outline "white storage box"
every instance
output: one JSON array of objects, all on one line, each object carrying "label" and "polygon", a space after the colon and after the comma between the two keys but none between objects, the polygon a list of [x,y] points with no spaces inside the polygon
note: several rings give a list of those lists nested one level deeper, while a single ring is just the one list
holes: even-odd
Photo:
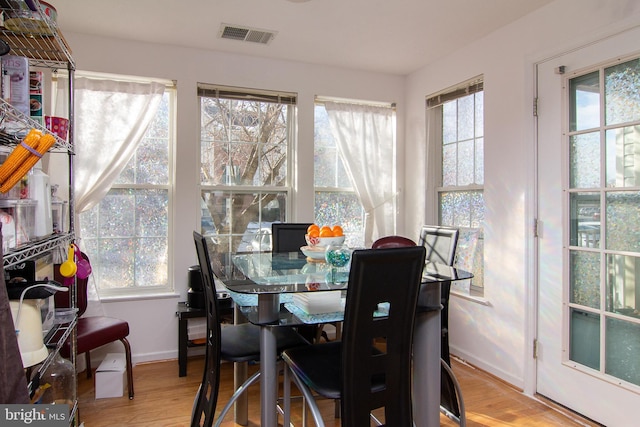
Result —
[{"label": "white storage box", "polygon": [[293,294],[293,303],[308,314],[332,313],[342,311],[343,309],[341,301],[341,290],[335,291],[308,292],[298,293]]},{"label": "white storage box", "polygon": [[121,353],[108,353],[97,369],[95,375],[95,398],[121,397],[124,393],[124,388],[126,385],[126,367],[125,354]]},{"label": "white storage box", "polygon": [[192,341],[194,340],[206,338],[206,318],[197,318],[195,319],[190,319],[188,323],[187,330],[188,340]]}]

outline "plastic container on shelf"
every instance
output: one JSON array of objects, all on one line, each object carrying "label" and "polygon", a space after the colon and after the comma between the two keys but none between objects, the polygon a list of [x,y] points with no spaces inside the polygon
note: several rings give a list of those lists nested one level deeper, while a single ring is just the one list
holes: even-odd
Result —
[{"label": "plastic container on shelf", "polygon": [[42,171],[42,164],[39,160],[34,167],[29,173],[29,198],[36,201],[34,224],[34,234],[35,238],[40,238],[48,236],[53,233],[51,194],[49,176]]},{"label": "plastic container on shelf", "polygon": [[76,394],[76,374],[74,366],[69,360],[65,359],[58,353],[56,353],[47,369],[42,374],[39,381],[40,387],[36,392],[37,400],[35,403],[42,404],[67,404],[72,406],[74,402]]},{"label": "plastic container on shelf", "polygon": [[2,231],[3,253],[7,253],[8,251],[16,246],[16,235],[15,222],[13,216],[1,208],[0,209],[0,222],[2,225]]},{"label": "plastic container on shelf", "polygon": [[65,233],[69,231],[68,222],[68,202],[60,200],[52,200],[52,218],[53,232],[57,234],[61,233]]},{"label": "plastic container on shelf", "polygon": [[30,199],[10,200],[0,200],[0,210],[11,216],[15,225],[15,246],[19,246],[30,242],[35,239],[35,211],[37,203],[36,201]]}]

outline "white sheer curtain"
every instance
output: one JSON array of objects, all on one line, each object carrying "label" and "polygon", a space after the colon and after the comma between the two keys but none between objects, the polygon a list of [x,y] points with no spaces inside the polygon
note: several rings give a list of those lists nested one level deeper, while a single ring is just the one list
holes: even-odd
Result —
[{"label": "white sheer curtain", "polygon": [[[74,82],[75,133],[74,142],[75,149],[74,170],[75,230],[77,239],[81,237],[78,215],[100,202],[134,154],[160,104],[165,88],[164,84],[156,82],[133,82],[96,78],[75,77]],[[56,111],[58,115],[65,116],[69,108],[65,106],[68,81],[64,78],[59,78],[57,86]],[[89,299],[94,301],[99,299],[95,286],[90,285]],[[91,309],[91,303],[87,310]]]},{"label": "white sheer curtain", "polygon": [[91,78],[76,78],[74,82],[75,108],[75,143],[74,194],[77,214],[89,209],[101,201],[134,154],[149,124],[156,113],[165,89],[165,84],[153,82],[148,83],[130,82]]},{"label": "white sheer curtain", "polygon": [[396,193],[394,131],[394,116],[392,107],[384,107],[326,101],[325,106],[333,133],[348,174],[365,211],[365,220],[364,241],[368,248],[376,238],[395,233],[395,224],[396,216],[395,197]]}]

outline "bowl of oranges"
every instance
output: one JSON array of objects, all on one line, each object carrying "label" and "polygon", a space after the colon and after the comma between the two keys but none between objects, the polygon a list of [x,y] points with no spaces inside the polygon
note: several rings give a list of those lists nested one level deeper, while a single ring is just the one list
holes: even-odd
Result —
[{"label": "bowl of oranges", "polygon": [[342,245],[345,240],[344,232],[340,225],[327,226],[329,225],[320,226],[314,223],[309,226],[305,238],[308,246],[313,248],[316,247],[326,247],[330,245]]}]

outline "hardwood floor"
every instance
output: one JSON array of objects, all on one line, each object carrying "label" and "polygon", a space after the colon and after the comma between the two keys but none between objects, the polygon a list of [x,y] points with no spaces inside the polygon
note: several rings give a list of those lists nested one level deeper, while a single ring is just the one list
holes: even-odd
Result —
[{"label": "hardwood floor", "polygon": [[[139,426],[158,427],[176,427],[189,426],[193,398],[199,386],[203,364],[203,357],[191,357],[189,361],[187,377],[178,377],[177,360],[140,364],[134,367],[135,399],[129,400],[125,392],[122,398],[94,399],[93,379],[86,379],[86,373],[79,373],[78,381],[80,421],[87,427]],[[454,360],[453,369],[461,384],[467,410],[467,423],[468,427],[493,426],[529,426],[533,427],[568,426],[598,426],[567,411],[561,411],[541,400],[532,399],[484,372]],[[223,364],[218,410],[222,407],[232,393],[232,364]],[[250,391],[249,426],[260,426],[259,397],[259,386],[254,386]],[[333,401],[325,401],[320,403],[327,426],[340,426],[340,420],[333,417]],[[457,426],[454,422],[441,415],[441,426]],[[236,426],[230,413],[222,424],[226,427]],[[295,409],[294,423],[300,426],[299,409]]]}]

